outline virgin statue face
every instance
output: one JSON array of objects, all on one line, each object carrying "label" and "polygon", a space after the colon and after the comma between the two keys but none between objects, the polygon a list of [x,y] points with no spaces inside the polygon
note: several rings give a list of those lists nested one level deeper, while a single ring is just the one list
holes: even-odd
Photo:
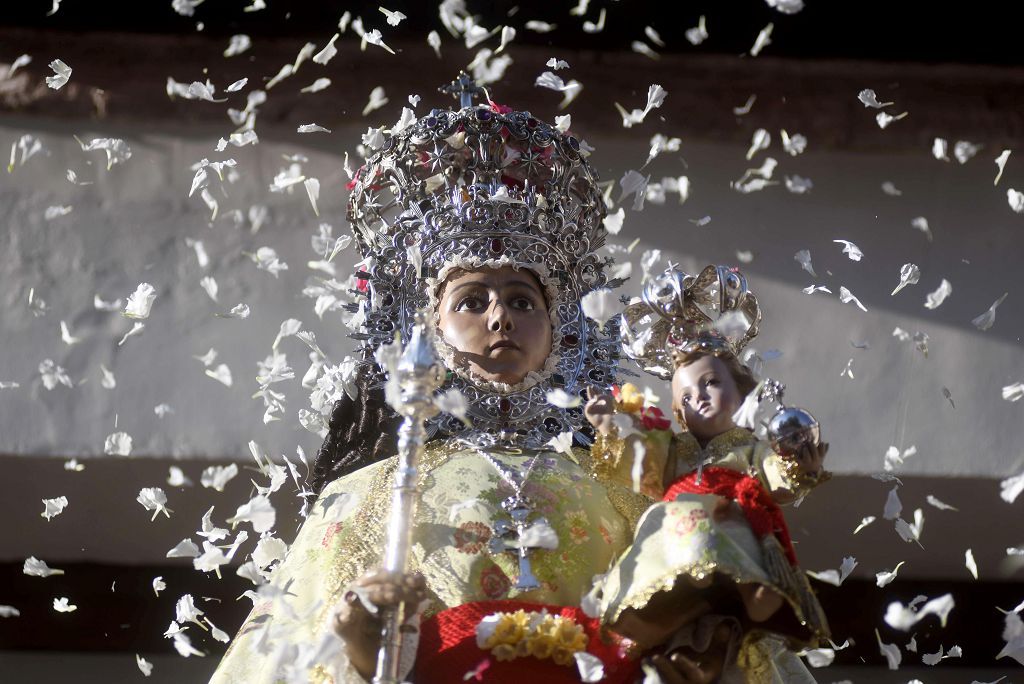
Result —
[{"label": "virgin statue face", "polygon": [[473,374],[487,381],[515,384],[521,382],[529,372],[542,370],[552,348],[552,328],[544,292],[537,276],[525,269],[516,270],[509,266],[498,268],[483,268],[471,271],[456,271],[444,282],[439,303],[439,328],[446,342],[454,348]]}]

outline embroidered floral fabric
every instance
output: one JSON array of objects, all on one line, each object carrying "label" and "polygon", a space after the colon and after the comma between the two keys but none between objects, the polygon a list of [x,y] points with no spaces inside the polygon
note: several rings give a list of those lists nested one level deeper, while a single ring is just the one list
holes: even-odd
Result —
[{"label": "embroidered floral fabric", "polygon": [[[492,467],[478,455],[444,440],[429,443],[421,467],[422,498],[414,531],[414,569],[425,574],[432,601],[427,614],[468,602],[512,598],[556,605],[578,606],[595,573],[609,566],[632,540],[631,510],[641,510],[642,502],[624,503],[635,496],[622,485],[595,480],[588,453],[578,449],[571,458],[556,452],[544,453],[524,491],[559,535],[560,545],[557,551],[532,550],[532,568],[543,585],[537,590],[517,591],[513,586],[519,564],[511,553],[492,554],[487,548],[495,521],[504,515],[499,502],[513,492]],[[212,684],[275,683],[291,642],[316,643],[330,634],[332,616],[346,585],[380,560],[395,459],[388,459],[328,484],[303,525],[283,564],[274,573],[272,585],[288,593],[276,600],[255,606],[212,679]],[[362,681],[335,661],[322,663],[312,681]],[[492,456],[509,467],[519,467],[537,453],[493,451]]]},{"label": "embroidered floral fabric", "polygon": [[[638,523],[634,542],[593,591],[606,624],[614,623],[626,608],[643,608],[656,593],[672,589],[678,581],[688,576],[698,581],[717,572],[737,582],[763,584],[772,587],[787,599],[787,603],[801,624],[811,617],[810,634],[815,632],[820,608],[802,573],[797,568],[786,587],[781,586],[766,566],[764,546],[741,517],[715,520],[714,509],[719,497],[699,494],[683,494],[672,501],[652,505]],[[792,499],[798,489],[777,455],[745,429],[735,428],[714,438],[702,449],[689,432],[672,436],[666,468],[666,482],[697,469],[699,464],[725,467],[756,476],[773,496],[783,501]],[[748,681],[765,682],[813,681],[796,656],[784,649],[764,646],[773,653],[760,659],[754,672],[747,670]],[[632,460],[627,454],[619,459]]]}]

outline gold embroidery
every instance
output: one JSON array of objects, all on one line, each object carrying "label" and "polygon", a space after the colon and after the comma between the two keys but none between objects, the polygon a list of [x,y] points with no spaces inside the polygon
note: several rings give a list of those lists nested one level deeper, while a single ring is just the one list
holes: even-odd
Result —
[{"label": "gold embroidery", "polygon": [[[386,542],[386,523],[390,511],[392,486],[398,462],[397,457],[392,457],[378,464],[363,499],[360,510],[352,516],[349,525],[350,532],[337,544],[327,565],[330,569],[326,585],[327,595],[324,607],[318,621],[319,631],[325,628],[345,588],[361,574],[381,560]],[[439,440],[426,445],[419,464],[420,487],[432,471],[459,449],[451,442]],[[410,571],[416,571],[419,565],[414,554],[410,557]],[[333,486],[329,485],[321,495],[331,492]],[[422,518],[422,508],[417,517]]]},{"label": "gold embroidery", "polygon": [[629,488],[611,479],[603,467],[591,453],[584,449],[574,448],[573,455],[578,465],[594,479],[604,486],[608,500],[616,510],[628,523],[630,532],[634,531],[639,519],[652,503],[650,498],[642,494],[634,492]]},{"label": "gold embroidery", "polygon": [[788,488],[796,497],[801,498],[805,496],[817,486],[831,479],[832,474],[823,468],[818,473],[814,474],[803,471],[798,461],[792,458],[776,455],[775,464],[780,474],[785,481]]},{"label": "gold embroidery", "polygon": [[692,433],[686,432],[673,434],[670,446],[670,457],[677,465],[677,474],[694,470],[703,459],[706,464],[716,464],[727,459],[731,452],[742,458],[744,469],[750,467],[749,456],[737,452],[737,447],[752,447],[756,442],[756,438],[749,430],[742,428],[733,428],[722,433],[711,439],[703,449]]},{"label": "gold embroidery", "polygon": [[328,672],[326,668],[322,665],[316,665],[310,672],[310,676],[309,678],[310,684],[335,684],[335,680]]},{"label": "gold embroidery", "polygon": [[605,435],[598,433],[590,450],[593,474],[600,481],[610,481],[622,458],[626,447],[625,441],[618,436],[618,431],[613,425],[611,434]]},{"label": "gold embroidery", "polygon": [[737,654],[737,664],[744,674],[746,681],[754,684],[772,681],[773,660],[763,640],[764,635],[758,632],[750,632],[745,635]]}]

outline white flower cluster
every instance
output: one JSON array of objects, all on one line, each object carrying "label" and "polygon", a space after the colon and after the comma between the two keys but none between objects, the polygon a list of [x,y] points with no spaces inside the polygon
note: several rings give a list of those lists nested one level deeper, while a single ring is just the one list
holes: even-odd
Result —
[{"label": "white flower cluster", "polygon": [[355,383],[356,363],[353,358],[348,357],[338,365],[324,365],[323,371],[310,395],[310,402],[313,409],[324,416],[328,416],[333,408],[334,403],[344,395],[348,395],[352,399],[357,399],[358,391]]}]

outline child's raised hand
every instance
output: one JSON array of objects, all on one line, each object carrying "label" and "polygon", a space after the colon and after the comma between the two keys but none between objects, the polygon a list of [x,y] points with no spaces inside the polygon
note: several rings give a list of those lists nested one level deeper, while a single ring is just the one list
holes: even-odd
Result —
[{"label": "child's raised hand", "polygon": [[607,436],[611,433],[613,425],[612,418],[615,412],[615,398],[609,393],[603,392],[590,385],[587,389],[587,399],[584,409],[584,414],[589,423],[602,435]]}]

